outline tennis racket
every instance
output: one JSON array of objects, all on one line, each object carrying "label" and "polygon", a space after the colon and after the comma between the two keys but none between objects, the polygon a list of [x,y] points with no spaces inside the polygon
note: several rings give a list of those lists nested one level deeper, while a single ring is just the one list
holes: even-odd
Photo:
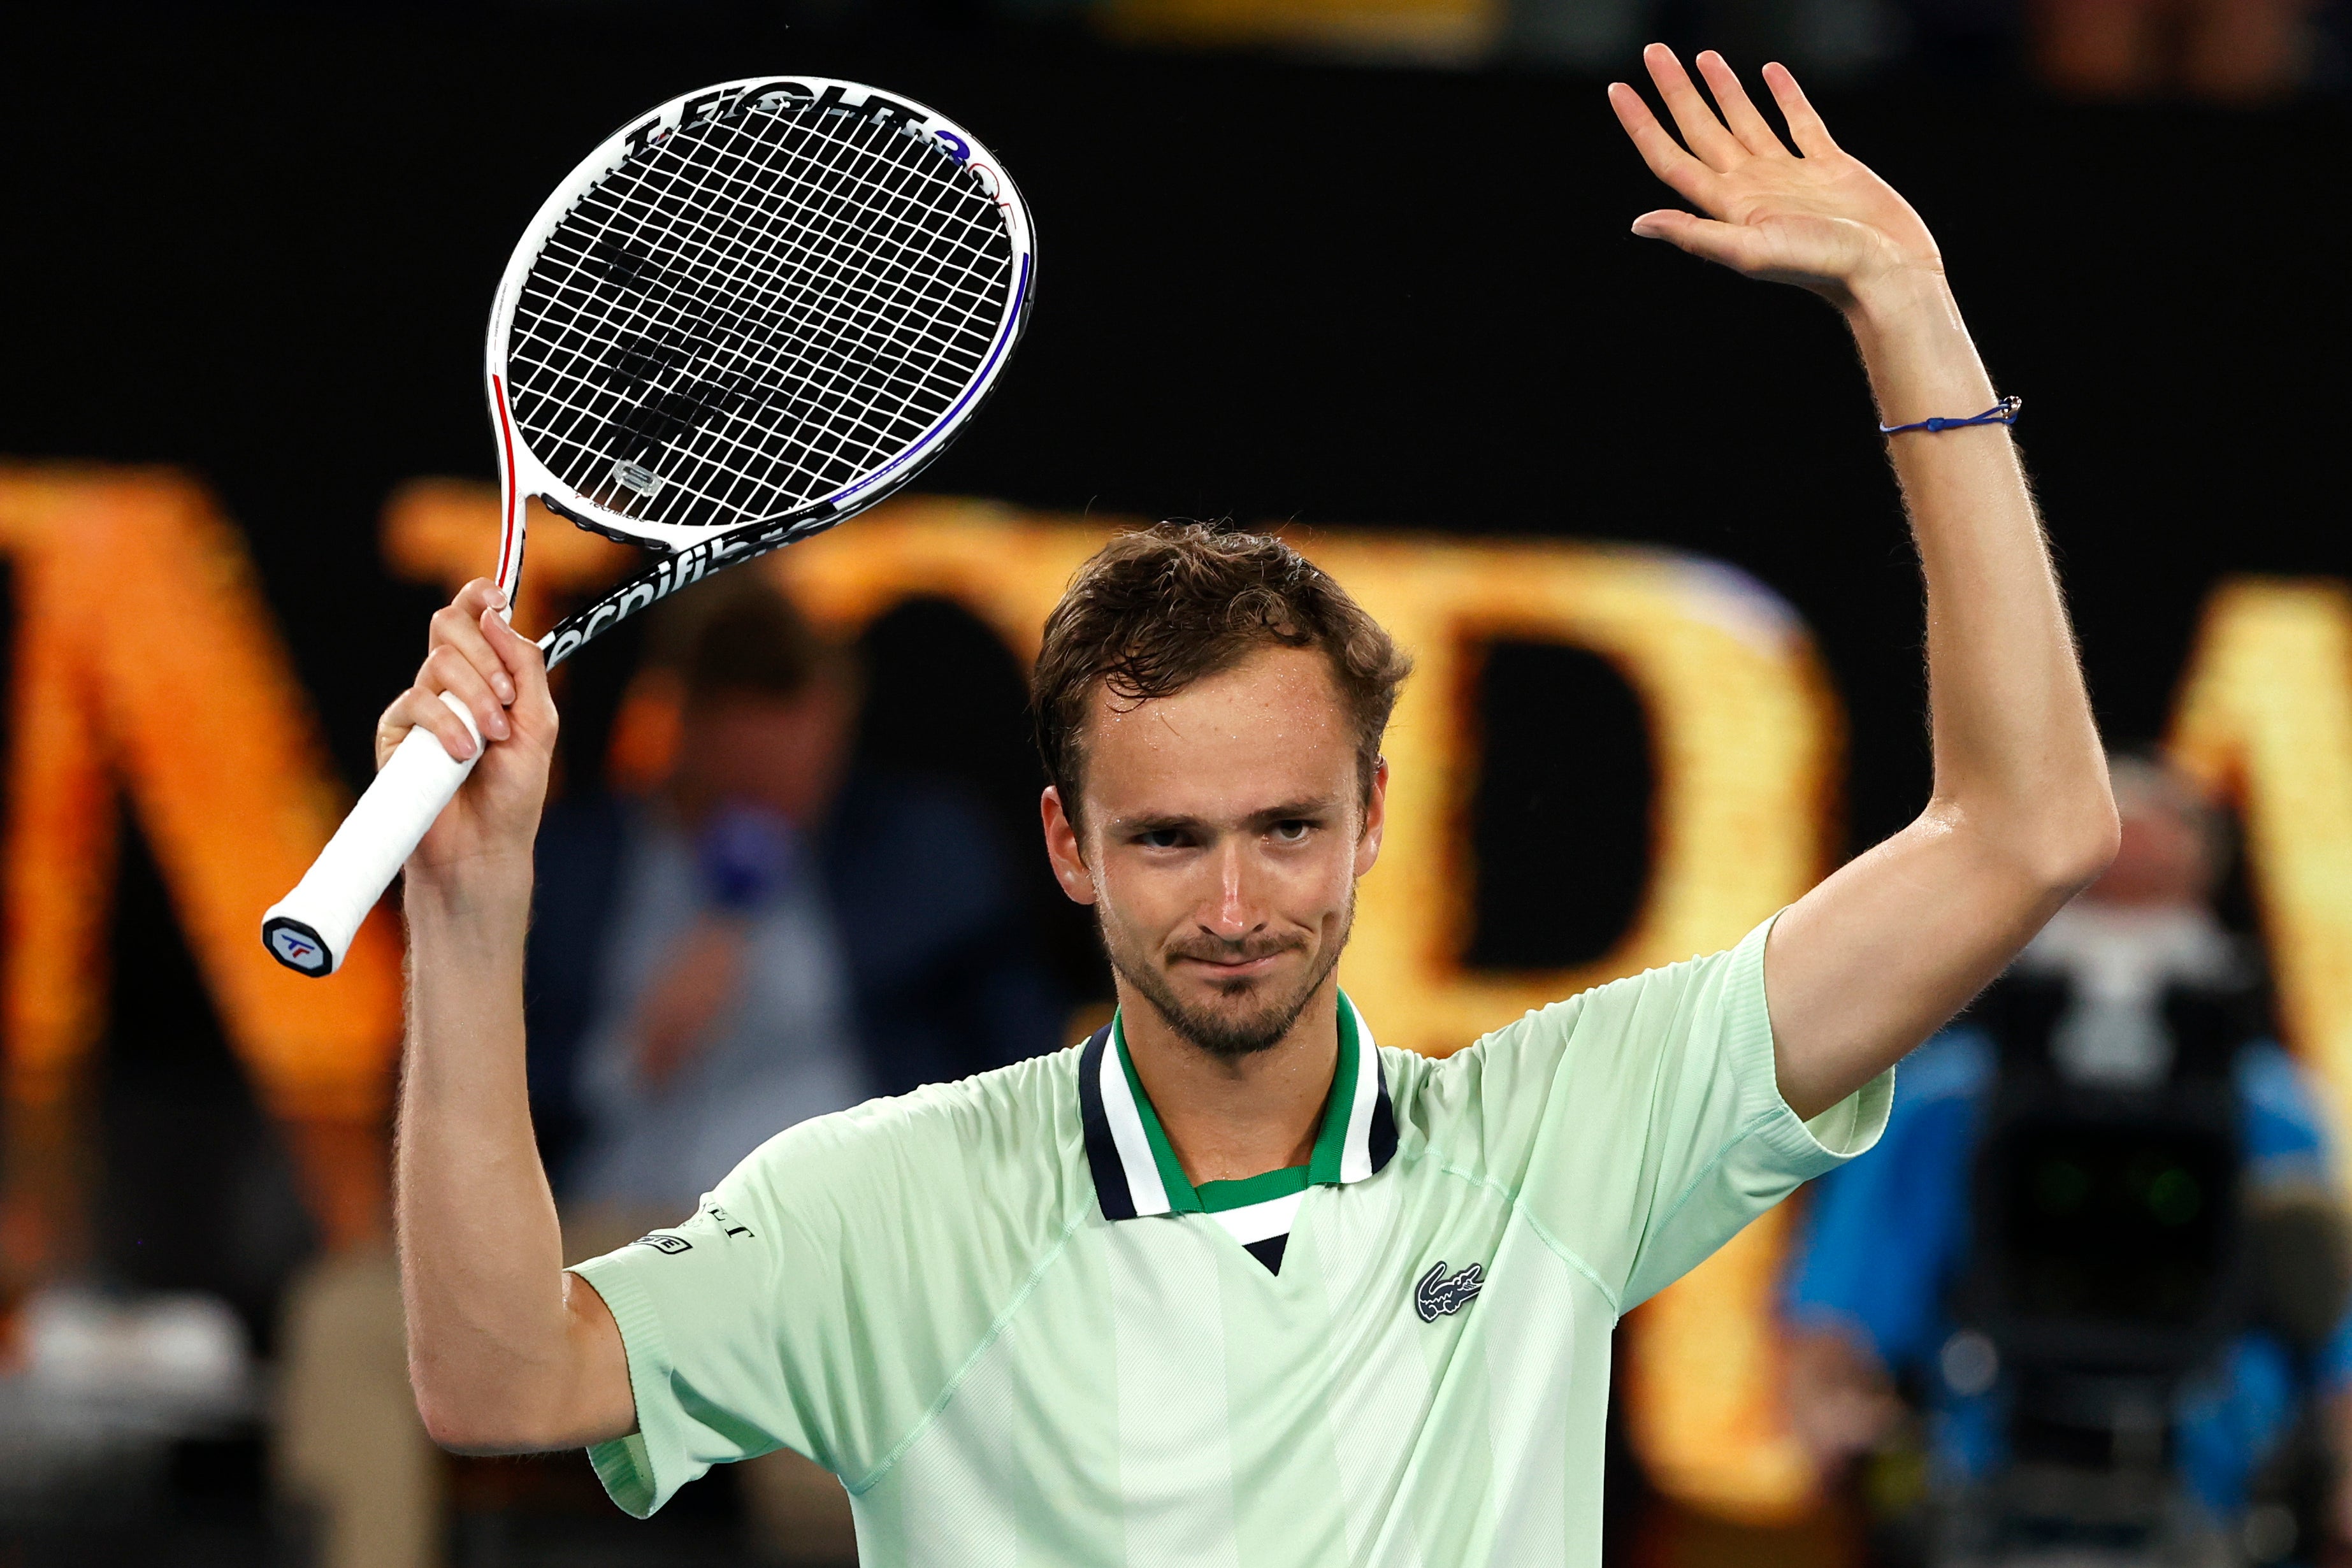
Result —
[{"label": "tennis racket", "polygon": [[[842,522],[901,487],[956,435],[999,377],[1022,330],[1034,287],[1030,218],[1013,185],[974,137],[928,108],[843,80],[779,76],[726,83],[673,99],[604,142],[549,198],[514,251],[493,304],[486,355],[488,397],[501,468],[504,517],[495,580],[511,605],[523,567],[526,504],[534,497],[574,524],[656,551],[652,564],[540,639],[549,666],[682,587]],[[278,960],[306,976],[333,973],[362,919],[471,770],[421,728],[406,737],[298,886],[263,916],[262,940]]]}]

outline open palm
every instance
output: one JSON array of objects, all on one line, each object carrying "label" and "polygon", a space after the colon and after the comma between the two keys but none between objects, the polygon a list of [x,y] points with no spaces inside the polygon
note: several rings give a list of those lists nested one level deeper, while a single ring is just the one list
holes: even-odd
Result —
[{"label": "open palm", "polygon": [[1911,206],[1878,175],[1838,147],[1788,69],[1767,65],[1761,75],[1786,120],[1797,151],[1792,152],[1766,121],[1720,54],[1703,51],[1696,61],[1716,101],[1710,108],[1670,48],[1654,43],[1644,51],[1644,63],[1683,139],[1678,144],[1633,87],[1616,82],[1608,89],[1612,107],[1652,172],[1706,215],[1665,209],[1642,214],[1633,229],[1749,276],[1804,287],[1843,307],[1873,285],[1910,269],[1939,273],[1942,262],[1932,236]]}]

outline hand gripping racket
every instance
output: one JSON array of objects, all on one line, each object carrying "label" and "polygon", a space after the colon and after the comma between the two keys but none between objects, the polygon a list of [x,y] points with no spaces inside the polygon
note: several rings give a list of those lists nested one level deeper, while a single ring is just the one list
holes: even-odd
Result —
[{"label": "hand gripping racket", "polygon": [[[837,79],[778,76],[727,83],[678,98],[605,141],[550,196],[512,255],[491,311],[486,361],[488,402],[501,464],[504,519],[495,580],[511,604],[520,580],[530,498],[582,527],[658,551],[657,560],[540,640],[549,666],[678,588],[844,521],[902,486],[959,432],[1000,374],[1022,329],[1032,292],[1032,230],[1024,204],[992,156],[961,127],[921,106]],[[298,886],[264,915],[263,942],[281,963],[309,976],[333,973],[366,913],[470,772],[422,728],[406,737]]]}]

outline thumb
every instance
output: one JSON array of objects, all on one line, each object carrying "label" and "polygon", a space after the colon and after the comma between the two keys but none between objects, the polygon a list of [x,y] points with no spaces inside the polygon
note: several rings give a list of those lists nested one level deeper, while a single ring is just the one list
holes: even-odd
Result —
[{"label": "thumb", "polygon": [[1752,229],[1669,208],[1643,214],[1631,227],[1636,236],[1666,241],[1687,253],[1745,272],[1762,263],[1762,237]]},{"label": "thumb", "polygon": [[493,609],[485,609],[479,619],[481,630],[513,682],[518,696],[509,706],[539,714],[552,709],[544,654],[535,642],[517,632]]}]

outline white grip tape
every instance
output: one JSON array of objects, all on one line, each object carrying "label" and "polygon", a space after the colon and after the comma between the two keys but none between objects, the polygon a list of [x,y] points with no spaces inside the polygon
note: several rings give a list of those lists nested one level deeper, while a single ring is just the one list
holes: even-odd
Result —
[{"label": "white grip tape", "polygon": [[473,758],[453,761],[434,732],[421,727],[410,730],[297,886],[264,915],[262,941],[278,961],[304,975],[329,976],[341,966],[356,931],[399,869],[471,772],[483,751],[482,738],[475,720],[464,704],[446,691],[439,697],[461,720],[477,744]]}]

